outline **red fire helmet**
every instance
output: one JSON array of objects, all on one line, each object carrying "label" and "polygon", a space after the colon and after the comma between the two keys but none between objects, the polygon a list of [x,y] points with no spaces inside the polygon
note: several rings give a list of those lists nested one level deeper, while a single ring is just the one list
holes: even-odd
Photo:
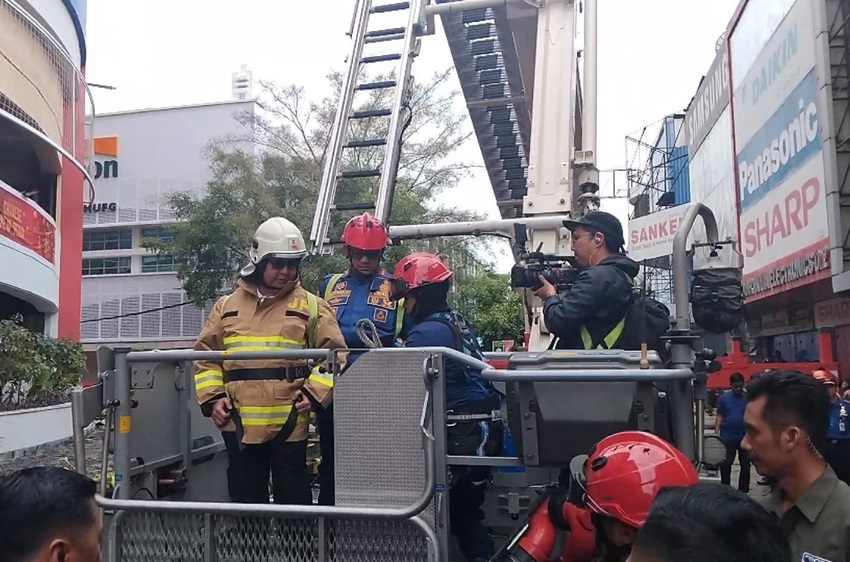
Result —
[{"label": "red fire helmet", "polygon": [[367,212],[350,219],[345,225],[342,236],[342,240],[347,246],[358,249],[369,251],[382,250],[387,246],[389,238],[388,230],[382,222],[371,214]]},{"label": "red fire helmet", "polygon": [[583,464],[587,506],[596,513],[613,517],[635,528],[641,528],[649,513],[651,505],[660,489],[666,486],[681,486],[694,484],[699,481],[698,475],[690,460],[679,450],[663,439],[652,434],[638,431],[625,431],[603,438],[594,448]]},{"label": "red fire helmet", "polygon": [[395,299],[401,298],[411,290],[424,285],[443,282],[452,277],[453,273],[448,267],[437,255],[425,252],[417,252],[402,258],[395,267],[392,283],[393,288],[392,295]]}]

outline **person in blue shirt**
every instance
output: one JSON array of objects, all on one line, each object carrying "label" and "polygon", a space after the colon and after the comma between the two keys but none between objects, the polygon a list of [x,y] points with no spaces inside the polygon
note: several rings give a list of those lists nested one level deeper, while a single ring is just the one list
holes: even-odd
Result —
[{"label": "person in blue shirt", "polygon": [[715,431],[721,438],[725,444],[727,453],[725,461],[720,465],[721,483],[731,485],[731,468],[736,456],[738,457],[741,469],[738,481],[738,489],[745,493],[749,493],[750,477],[750,460],[748,451],[741,447],[741,443],[746,433],[746,426],[744,422],[744,413],[746,409],[747,400],[744,391],[744,376],[737,372],[730,375],[730,389],[718,397],[715,422]]},{"label": "person in blue shirt", "polygon": [[[384,252],[389,240],[387,227],[368,212],[351,218],[345,225],[342,237],[350,266],[344,273],[325,276],[318,292],[334,311],[347,346],[350,350],[347,362],[349,368],[366,350],[366,345],[357,334],[357,324],[362,318],[371,321],[383,348],[401,344],[399,337],[405,337],[413,323],[404,311],[403,302],[393,301],[390,297],[390,276],[381,266]],[[322,410],[318,415],[317,423],[320,436],[321,463],[319,469],[319,505],[331,505],[335,504],[334,474],[333,406]]]},{"label": "person in blue shirt", "polygon": [[830,422],[827,435],[828,441],[824,456],[827,463],[832,467],[838,478],[846,483],[850,484],[850,403],[838,396],[838,380],[834,374],[822,367],[813,373],[814,378],[821,381],[827,388],[831,404],[830,409]]},{"label": "person in blue shirt", "polygon": [[[448,306],[448,298],[452,271],[434,254],[418,252],[401,259],[394,270],[392,295],[394,299],[404,298],[404,307],[415,323],[405,342],[405,347],[446,347],[483,360],[481,349],[473,329]],[[482,375],[481,371],[447,359],[444,366],[446,395],[447,451],[449,455],[478,456],[498,456],[503,448],[504,427],[501,416],[501,396]],[[490,560],[494,553],[494,544],[482,522],[485,487],[491,472],[491,467],[458,467],[450,466],[449,497],[450,532],[457,538],[461,551],[467,559],[473,562]]]}]

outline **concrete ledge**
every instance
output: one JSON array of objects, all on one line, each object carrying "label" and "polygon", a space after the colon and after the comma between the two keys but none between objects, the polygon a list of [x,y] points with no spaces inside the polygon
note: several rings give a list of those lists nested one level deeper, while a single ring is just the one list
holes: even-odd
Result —
[{"label": "concrete ledge", "polygon": [[70,403],[46,407],[4,412],[0,412],[0,459],[9,454],[13,457],[24,456],[20,451],[30,451],[29,455],[43,447],[69,441],[72,436],[72,420]]}]

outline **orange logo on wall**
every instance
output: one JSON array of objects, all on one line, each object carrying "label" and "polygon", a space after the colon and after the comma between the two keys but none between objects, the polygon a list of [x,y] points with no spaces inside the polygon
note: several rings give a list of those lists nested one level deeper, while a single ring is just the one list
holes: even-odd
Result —
[{"label": "orange logo on wall", "polygon": [[111,157],[111,159],[99,160],[95,162],[95,179],[103,178],[105,179],[118,177],[119,169],[117,157],[118,157],[118,136],[109,136],[107,137],[99,137],[94,139],[94,149],[95,155],[100,156]]},{"label": "orange logo on wall", "polygon": [[29,204],[0,186],[0,234],[16,242],[38,254],[53,265],[55,257],[55,225],[37,210],[34,205]]}]

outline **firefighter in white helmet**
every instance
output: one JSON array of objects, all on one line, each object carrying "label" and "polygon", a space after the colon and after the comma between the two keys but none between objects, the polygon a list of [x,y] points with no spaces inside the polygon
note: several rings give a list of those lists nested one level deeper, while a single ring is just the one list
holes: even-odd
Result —
[{"label": "firefighter in white helmet", "polygon": [[[332,399],[333,374],[324,362],[309,368],[304,360],[226,360],[222,362],[200,361],[195,362],[195,388],[202,411],[222,430],[229,455],[228,488],[232,500],[245,503],[269,503],[269,472],[275,503],[312,504],[311,479],[306,465],[308,428],[311,412],[327,407]],[[250,251],[250,263],[241,270],[237,289],[216,303],[195,346],[195,350],[263,350],[317,348],[345,349],[346,345],[333,311],[325,302],[301,287],[298,279],[300,263],[307,253],[302,233],[291,221],[274,216],[262,223],[255,233]],[[344,365],[345,354],[338,354],[340,370]]]}]

